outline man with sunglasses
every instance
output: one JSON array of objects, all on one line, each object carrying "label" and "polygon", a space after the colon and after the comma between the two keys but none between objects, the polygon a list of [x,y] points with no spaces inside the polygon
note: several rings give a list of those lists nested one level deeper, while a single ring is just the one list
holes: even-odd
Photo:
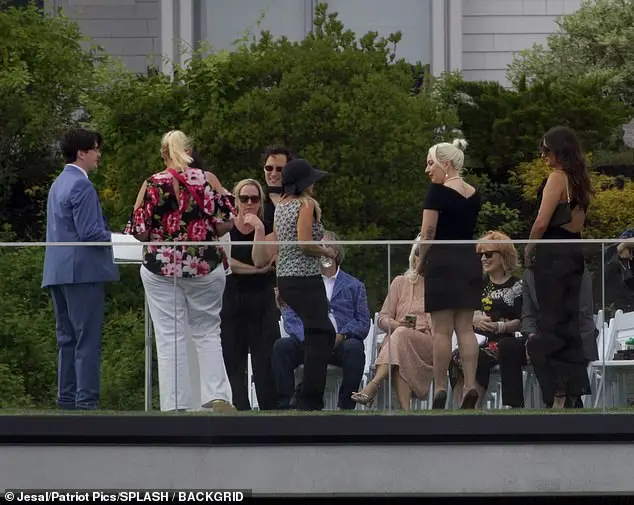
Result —
[{"label": "man with sunglasses", "polygon": [[272,229],[274,220],[275,208],[281,197],[282,187],[282,170],[287,163],[293,159],[291,152],[288,148],[280,145],[267,148],[263,156],[264,164],[264,174],[266,185],[263,206],[263,223]]}]

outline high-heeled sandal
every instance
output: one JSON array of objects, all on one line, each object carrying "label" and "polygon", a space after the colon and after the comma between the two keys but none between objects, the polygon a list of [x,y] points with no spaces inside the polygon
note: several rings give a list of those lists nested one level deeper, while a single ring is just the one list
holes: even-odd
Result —
[{"label": "high-heeled sandal", "polygon": [[567,396],[564,392],[563,394],[556,394],[554,398],[553,407],[555,409],[562,409],[566,408],[566,404]]},{"label": "high-heeled sandal", "polygon": [[378,394],[378,390],[380,389],[380,384],[374,380],[372,380],[369,382],[375,385],[375,389],[374,394],[370,394],[359,392],[353,392],[350,397],[357,403],[364,406],[370,408],[373,404]]},{"label": "high-heeled sandal", "polygon": [[446,405],[447,398],[447,394],[446,390],[440,390],[434,397],[434,399],[432,405],[432,409],[445,409]]},{"label": "high-heeled sandal", "polygon": [[471,389],[464,395],[462,403],[460,407],[462,409],[474,409],[477,402],[479,398],[479,394],[475,389]]}]

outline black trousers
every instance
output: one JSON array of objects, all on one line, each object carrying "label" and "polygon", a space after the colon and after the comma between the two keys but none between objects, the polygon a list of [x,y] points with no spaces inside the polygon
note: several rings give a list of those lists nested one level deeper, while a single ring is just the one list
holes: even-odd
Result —
[{"label": "black trousers", "polygon": [[512,407],[524,407],[524,397],[522,367],[527,365],[526,348],[526,338],[517,338],[509,337],[500,339],[498,346],[498,360],[501,379],[503,404]]},{"label": "black trousers", "polygon": [[590,387],[580,330],[579,311],[581,284],[585,267],[583,255],[580,244],[563,243],[537,245],[534,270],[536,295],[539,307],[538,334],[528,340],[527,349],[542,392],[544,402],[549,404],[556,395],[581,396],[589,393]]},{"label": "black trousers", "polygon": [[323,397],[326,383],[327,367],[332,354],[335,338],[335,330],[328,316],[329,306],[324,284],[320,275],[309,277],[278,277],[278,290],[283,303],[287,304],[300,318],[303,322],[304,330],[304,372],[301,391],[297,406],[298,410],[320,410],[324,408]]},{"label": "black trousers", "polygon": [[261,290],[242,291],[237,281],[229,276],[225,287],[221,317],[221,337],[224,361],[232,391],[233,403],[237,410],[251,410],[248,396],[247,371],[249,351],[251,354],[254,382],[260,410],[271,410],[276,408],[277,399],[274,376],[272,371],[271,360],[272,350],[276,340],[280,338],[279,321],[280,313],[275,303],[275,298],[272,284]]}]

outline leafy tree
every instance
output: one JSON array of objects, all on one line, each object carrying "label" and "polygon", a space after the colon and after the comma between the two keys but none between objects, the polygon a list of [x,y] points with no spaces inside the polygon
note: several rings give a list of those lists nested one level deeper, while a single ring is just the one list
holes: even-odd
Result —
[{"label": "leafy tree", "polygon": [[65,128],[81,118],[82,98],[95,86],[93,69],[94,53],[81,48],[83,38],[77,25],[61,15],[49,16],[32,5],[23,8],[9,7],[0,10],[0,53],[3,63],[0,67],[0,175],[0,224],[8,224],[18,231],[20,237],[42,238],[42,220],[47,189],[52,177],[59,169],[59,161],[54,144]]},{"label": "leafy tree", "polygon": [[579,77],[586,77],[599,80],[605,83],[605,92],[620,97],[630,105],[634,104],[634,62],[631,57],[631,49],[634,44],[634,3],[629,0],[585,0],[579,10],[558,20],[558,31],[547,38],[546,44],[536,44],[532,48],[520,52],[508,69],[508,77],[516,86],[525,79],[532,81],[539,81],[547,79],[575,79]]}]

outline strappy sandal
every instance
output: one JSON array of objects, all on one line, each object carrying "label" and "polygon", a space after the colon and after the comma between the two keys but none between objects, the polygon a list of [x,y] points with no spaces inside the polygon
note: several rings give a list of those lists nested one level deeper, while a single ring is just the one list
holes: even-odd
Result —
[{"label": "strappy sandal", "polygon": [[373,395],[368,394],[360,392],[353,392],[350,397],[357,403],[365,406],[369,408],[373,405],[381,385],[374,380],[372,380],[369,382],[375,385],[375,390]]}]

